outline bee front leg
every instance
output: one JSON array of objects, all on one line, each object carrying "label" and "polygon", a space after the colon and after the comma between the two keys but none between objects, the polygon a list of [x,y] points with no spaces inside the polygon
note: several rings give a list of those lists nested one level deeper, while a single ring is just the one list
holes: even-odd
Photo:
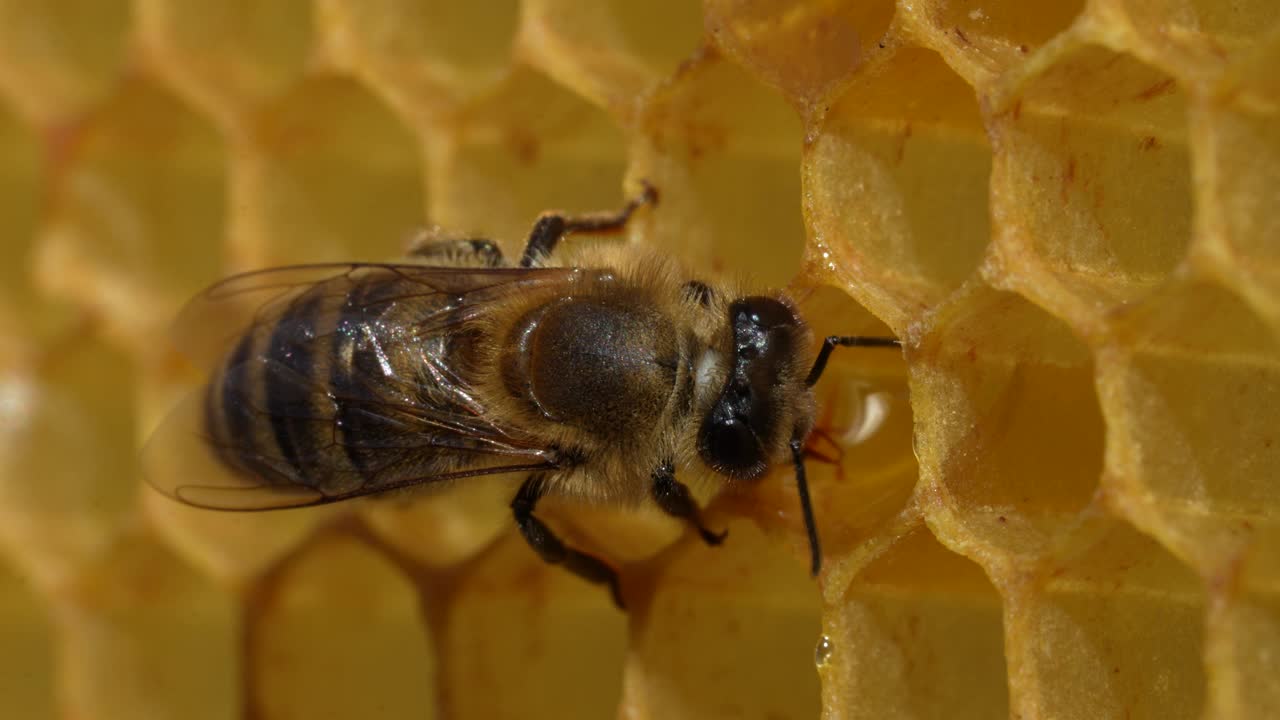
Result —
[{"label": "bee front leg", "polygon": [[658,196],[656,190],[646,182],[641,195],[631,200],[618,212],[570,217],[555,213],[546,213],[539,217],[531,231],[520,262],[521,267],[532,267],[552,253],[558,243],[565,235],[575,232],[611,233],[623,230],[634,211],[646,204],[656,204]]},{"label": "bee front leg", "polygon": [[579,577],[593,583],[607,585],[610,589],[614,603],[621,609],[625,608],[616,571],[598,558],[568,547],[543,523],[533,513],[537,502],[545,492],[545,483],[542,475],[532,475],[523,483],[511,505],[517,525],[528,544],[545,562],[562,566]]},{"label": "bee front leg", "polygon": [[667,514],[688,522],[696,528],[704,542],[710,546],[716,546],[722,543],[728,534],[727,530],[716,534],[704,526],[701,521],[700,512],[687,487],[675,478],[673,464],[668,462],[656,468],[652,474],[652,494],[659,507]]}]

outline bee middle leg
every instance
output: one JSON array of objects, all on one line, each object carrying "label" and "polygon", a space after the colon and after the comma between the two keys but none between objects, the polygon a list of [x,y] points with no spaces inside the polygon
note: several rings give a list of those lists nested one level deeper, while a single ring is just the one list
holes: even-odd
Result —
[{"label": "bee middle leg", "polygon": [[555,213],[546,213],[539,217],[531,231],[520,261],[520,267],[532,267],[553,252],[557,244],[565,235],[575,232],[610,233],[618,232],[624,229],[632,214],[642,205],[657,203],[657,191],[646,182],[641,195],[632,199],[618,212],[586,215],[570,217]]},{"label": "bee middle leg", "polygon": [[517,525],[521,533],[532,549],[547,563],[560,565],[579,577],[590,582],[608,586],[615,604],[621,609],[625,608],[616,571],[598,558],[568,547],[541,521],[533,515],[536,504],[545,492],[545,483],[542,475],[532,475],[522,484],[511,505]]},{"label": "bee middle leg", "polygon": [[727,530],[716,534],[702,524],[699,508],[685,485],[675,478],[674,469],[671,463],[665,463],[653,471],[651,492],[658,506],[667,514],[690,523],[698,532],[703,541],[710,546],[716,546],[722,543],[728,534]]},{"label": "bee middle leg", "polygon": [[430,227],[419,232],[410,239],[405,250],[407,256],[419,261],[450,265],[462,264],[467,266],[488,267],[501,267],[506,263],[499,246],[491,240],[483,238],[472,238],[452,236],[439,227]]}]

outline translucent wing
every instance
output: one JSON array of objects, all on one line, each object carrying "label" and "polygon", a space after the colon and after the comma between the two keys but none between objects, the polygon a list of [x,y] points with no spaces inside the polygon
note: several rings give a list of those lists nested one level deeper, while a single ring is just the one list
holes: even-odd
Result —
[{"label": "translucent wing", "polygon": [[411,265],[326,265],[283,268],[240,275],[217,284],[190,303],[179,318],[178,341],[188,355],[211,371],[210,385],[181,403],[153,436],[143,456],[149,482],[160,491],[187,504],[225,510],[261,510],[318,505],[374,493],[480,475],[554,468],[555,453],[536,444],[516,428],[499,425],[474,396],[462,363],[468,352],[466,328],[508,294],[553,285],[569,289],[585,270],[440,268]]},{"label": "translucent wing", "polygon": [[403,264],[369,263],[328,263],[277,267],[232,275],[212,285],[188,302],[180,312],[170,331],[171,341],[180,352],[202,369],[212,371],[247,330],[273,322],[302,294],[322,287],[331,294],[342,297],[361,280],[402,279],[425,299],[438,296],[469,295],[472,306],[501,293],[533,285],[569,282],[590,272],[575,268],[458,268]]}]

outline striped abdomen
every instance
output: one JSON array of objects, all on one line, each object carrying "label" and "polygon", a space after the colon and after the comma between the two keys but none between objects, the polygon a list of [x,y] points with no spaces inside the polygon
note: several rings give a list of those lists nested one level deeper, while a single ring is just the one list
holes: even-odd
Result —
[{"label": "striped abdomen", "polygon": [[421,284],[392,276],[381,275],[352,279],[345,277],[318,284],[294,298],[282,312],[253,326],[240,339],[207,389],[205,420],[207,435],[220,459],[235,470],[253,475],[266,485],[301,484],[329,495],[348,493],[412,475],[428,476],[466,464],[469,441],[459,435],[454,419],[474,417],[479,409],[468,398],[464,364],[460,362],[470,346],[468,335],[460,333],[459,299],[443,293],[425,292]]}]

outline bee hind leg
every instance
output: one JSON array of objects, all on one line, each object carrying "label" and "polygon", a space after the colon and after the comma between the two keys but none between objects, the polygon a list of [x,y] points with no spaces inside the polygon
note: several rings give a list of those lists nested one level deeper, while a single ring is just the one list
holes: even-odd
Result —
[{"label": "bee hind leg", "polygon": [[498,245],[489,239],[452,236],[441,228],[433,226],[422,230],[411,237],[406,246],[405,255],[412,259],[430,264],[471,267],[501,267],[506,264],[502,251]]},{"label": "bee hind leg", "polygon": [[647,204],[656,204],[658,198],[657,191],[645,181],[642,193],[628,202],[619,212],[611,213],[591,214],[571,217],[555,213],[545,213],[535,222],[520,261],[520,267],[534,267],[543,259],[551,255],[559,241],[566,235],[574,232],[607,233],[620,232],[625,228],[632,214],[640,207]]},{"label": "bee hind leg", "polygon": [[718,546],[725,540],[728,534],[727,530],[716,534],[702,524],[699,509],[686,486],[675,478],[673,464],[667,461],[652,472],[652,494],[659,507],[668,515],[686,521],[696,529],[704,542],[710,546]]},{"label": "bee hind leg", "polygon": [[540,475],[532,475],[522,484],[511,505],[517,525],[521,533],[532,549],[547,563],[561,566],[583,579],[596,584],[607,585],[618,608],[626,610],[616,571],[598,558],[568,547],[543,523],[533,513],[537,502],[545,492],[544,478]]}]

